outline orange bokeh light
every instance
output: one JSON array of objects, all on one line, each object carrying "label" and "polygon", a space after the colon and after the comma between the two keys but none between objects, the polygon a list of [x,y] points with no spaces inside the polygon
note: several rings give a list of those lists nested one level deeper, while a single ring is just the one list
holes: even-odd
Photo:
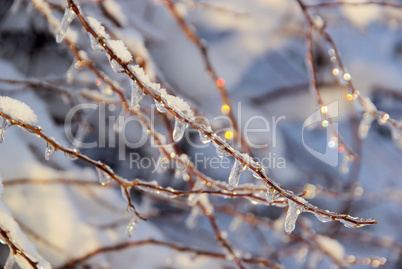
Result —
[{"label": "orange bokeh light", "polygon": [[225,80],[223,78],[219,78],[216,82],[217,86],[220,87],[224,87],[225,83]]}]

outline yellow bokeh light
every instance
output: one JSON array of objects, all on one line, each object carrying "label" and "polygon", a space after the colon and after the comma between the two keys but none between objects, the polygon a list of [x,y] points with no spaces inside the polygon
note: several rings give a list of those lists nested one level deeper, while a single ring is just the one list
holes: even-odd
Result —
[{"label": "yellow bokeh light", "polygon": [[352,101],[353,99],[353,98],[352,94],[347,94],[346,97],[347,102],[348,101]]},{"label": "yellow bokeh light", "polygon": [[225,138],[229,140],[233,138],[233,132],[229,131],[226,131],[225,134]]},{"label": "yellow bokeh light", "polygon": [[321,109],[321,113],[325,114],[326,112],[327,114],[328,110],[327,106],[322,106]]},{"label": "yellow bokeh light", "polygon": [[224,104],[221,108],[222,113],[225,114],[229,114],[230,110],[230,107],[229,106],[225,104],[225,106]]}]

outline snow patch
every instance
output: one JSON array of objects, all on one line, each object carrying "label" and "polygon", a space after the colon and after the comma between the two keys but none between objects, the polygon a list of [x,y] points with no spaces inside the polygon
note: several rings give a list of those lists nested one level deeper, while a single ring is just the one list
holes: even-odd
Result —
[{"label": "snow patch", "polygon": [[119,40],[108,40],[107,42],[109,46],[113,51],[122,61],[127,62],[131,61],[132,60],[132,56],[130,52],[128,50],[123,41]]},{"label": "snow patch", "polygon": [[18,100],[11,98],[7,96],[0,96],[0,110],[6,114],[7,114],[13,118],[23,122],[29,124],[37,122],[37,116],[33,110],[26,104]]}]

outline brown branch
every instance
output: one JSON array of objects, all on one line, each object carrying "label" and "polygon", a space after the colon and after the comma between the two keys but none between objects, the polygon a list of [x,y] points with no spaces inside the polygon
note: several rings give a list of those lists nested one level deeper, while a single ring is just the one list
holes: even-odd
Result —
[{"label": "brown branch", "polygon": [[38,262],[35,262],[25,254],[23,250],[16,246],[13,239],[8,236],[8,232],[4,230],[0,227],[0,235],[4,240],[6,244],[10,247],[10,251],[12,251],[13,252],[8,255],[17,255],[21,257],[33,268],[39,269],[38,264]]},{"label": "brown branch", "polygon": [[[123,249],[142,246],[145,245],[152,245],[170,248],[171,249],[182,252],[187,252],[192,253],[196,255],[225,260],[227,255],[223,254],[205,250],[201,250],[190,247],[179,245],[178,244],[161,241],[154,239],[147,239],[143,240],[123,243],[112,246],[104,247],[100,248],[88,253],[83,256],[69,261],[65,264],[56,268],[58,269],[71,268],[82,263],[95,256],[102,253],[119,251]],[[252,258],[242,258],[242,261],[249,264],[255,264],[265,266],[271,268],[279,268],[278,266],[264,259]]]}]

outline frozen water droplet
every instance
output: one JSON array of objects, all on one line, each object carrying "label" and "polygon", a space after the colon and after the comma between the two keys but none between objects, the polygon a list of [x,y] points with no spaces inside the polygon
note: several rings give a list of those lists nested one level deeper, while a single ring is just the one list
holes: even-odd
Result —
[{"label": "frozen water droplet", "polygon": [[358,128],[358,134],[360,139],[362,139],[366,138],[373,122],[375,118],[373,117],[371,113],[365,112],[361,121]]},{"label": "frozen water droplet", "polygon": [[0,118],[0,142],[1,144],[4,140],[5,132],[11,125],[8,119],[1,117]]},{"label": "frozen water droplet", "polygon": [[192,206],[191,212],[186,221],[186,226],[190,229],[191,229],[195,228],[198,219],[201,214],[199,207],[194,206],[193,208]]},{"label": "frozen water droplet", "polygon": [[69,68],[66,73],[66,80],[67,84],[71,84],[73,82],[77,69],[75,61]]},{"label": "frozen water droplet", "polygon": [[55,148],[50,144],[48,144],[45,152],[45,160],[49,161],[49,159],[50,161],[55,151]]},{"label": "frozen water droplet", "polygon": [[162,173],[166,172],[167,168],[169,168],[169,164],[170,160],[169,159],[165,154],[164,152],[161,152],[158,160],[157,167],[157,172],[158,174],[162,174]]},{"label": "frozen water droplet", "polygon": [[314,26],[315,27],[318,29],[320,29],[324,27],[325,23],[324,19],[320,16],[317,14],[315,14],[312,18]]},{"label": "frozen water droplet", "polygon": [[209,136],[200,131],[199,130],[200,140],[203,144],[205,144],[210,143],[212,140]]},{"label": "frozen water droplet", "polygon": [[133,80],[130,80],[131,86],[131,94],[130,109],[132,109],[137,106],[139,102],[140,102],[144,95],[144,93],[137,83]]},{"label": "frozen water droplet", "polygon": [[299,214],[303,211],[303,209],[300,205],[289,199],[288,200],[288,209],[285,221],[285,229],[286,233],[290,234],[295,228],[296,222],[297,219]]},{"label": "frozen water droplet", "polygon": [[318,220],[325,223],[328,222],[332,221],[332,218],[331,217],[320,213],[314,212],[313,213]]},{"label": "frozen water droplet", "polygon": [[232,220],[229,226],[229,230],[233,232],[237,231],[241,226],[243,223],[243,217],[239,216],[235,216]]},{"label": "frozen water droplet", "polygon": [[156,109],[161,113],[166,113],[167,111],[166,107],[161,103],[159,102],[155,99],[154,98]]},{"label": "frozen water droplet", "polygon": [[266,192],[266,199],[268,203],[272,203],[277,200],[280,196],[280,193],[278,192],[273,188],[269,186]]},{"label": "frozen water droplet", "polygon": [[354,159],[355,158],[351,155],[345,154],[345,156],[343,158],[340,168],[340,172],[344,174],[345,174],[349,173],[350,167]]},{"label": "frozen water droplet", "polygon": [[[261,179],[261,176],[252,169],[249,167],[249,171],[252,173],[253,177],[257,179]],[[266,175],[265,170],[263,167],[259,167],[258,170],[259,171],[264,175]]]},{"label": "frozen water droplet", "polygon": [[[77,160],[78,158],[76,155],[65,152],[65,154],[64,152],[66,158],[69,160]],[[72,150],[76,153],[78,153],[78,151],[76,149]]]},{"label": "frozen water droplet", "polygon": [[[167,192],[161,192],[158,194],[162,197],[170,199],[173,199],[177,197],[177,195],[173,193]],[[173,188],[169,187],[167,187],[166,190],[173,192],[176,191]]]},{"label": "frozen water droplet", "polygon": [[154,98],[155,105],[157,109],[160,113],[166,113],[167,111],[167,110],[164,105],[155,99]]},{"label": "frozen water droplet", "polygon": [[56,35],[56,42],[58,43],[62,42],[63,39],[66,33],[68,28],[75,16],[75,15],[74,11],[70,8],[66,8],[65,11],[64,15],[61,22],[60,27]]},{"label": "frozen water droplet", "polygon": [[121,66],[120,65],[115,59],[110,59],[110,64],[113,70],[117,73],[119,73],[124,72],[124,68]]},{"label": "frozen water droplet", "polygon": [[6,262],[4,266],[4,269],[12,269],[15,263],[15,258],[13,252],[14,251],[10,249],[10,253],[9,254]]},{"label": "frozen water droplet", "polygon": [[98,175],[98,179],[101,185],[104,186],[106,185],[111,181],[111,177],[109,175],[99,168],[96,168],[96,170]]},{"label": "frozen water droplet", "polygon": [[126,193],[126,188],[123,186],[121,186],[121,193],[124,200],[128,203],[129,203],[130,199],[130,193],[131,187],[127,187],[127,191]]},{"label": "frozen water droplet", "polygon": [[392,125],[389,125],[389,126],[391,130],[391,135],[394,142],[397,142],[401,137],[401,130]]},{"label": "frozen water droplet", "polygon": [[99,52],[103,52],[104,50],[103,46],[89,33],[90,40],[91,46],[92,49]]},{"label": "frozen water droplet", "polygon": [[228,190],[232,190],[238,185],[241,173],[244,169],[245,167],[239,160],[235,159],[235,162],[232,168],[231,172],[229,176],[228,185]]},{"label": "frozen water droplet", "polygon": [[180,141],[184,135],[185,130],[187,126],[187,124],[181,121],[179,118],[175,117],[175,124],[173,132],[173,140],[176,142]]},{"label": "frozen water droplet", "polygon": [[129,219],[133,218],[135,215],[135,211],[133,207],[129,205],[130,206],[127,206],[125,214],[125,217]]},{"label": "frozen water droplet", "polygon": [[131,219],[128,225],[127,224],[127,228],[126,232],[128,237],[132,237],[134,230],[137,225],[139,221],[139,219],[135,214]]},{"label": "frozen water droplet", "polygon": [[188,164],[188,158],[186,154],[182,154],[177,158],[176,163],[176,174],[179,175],[183,175],[183,177],[186,173]]},{"label": "frozen water droplet", "polygon": [[344,224],[345,227],[350,228],[357,228],[358,226],[358,225],[348,220],[341,219],[340,222]]},{"label": "frozen water droplet", "polygon": [[216,149],[217,155],[219,158],[223,158],[228,156],[230,155],[225,149],[225,148],[220,146],[216,144],[215,147],[216,145]]}]

